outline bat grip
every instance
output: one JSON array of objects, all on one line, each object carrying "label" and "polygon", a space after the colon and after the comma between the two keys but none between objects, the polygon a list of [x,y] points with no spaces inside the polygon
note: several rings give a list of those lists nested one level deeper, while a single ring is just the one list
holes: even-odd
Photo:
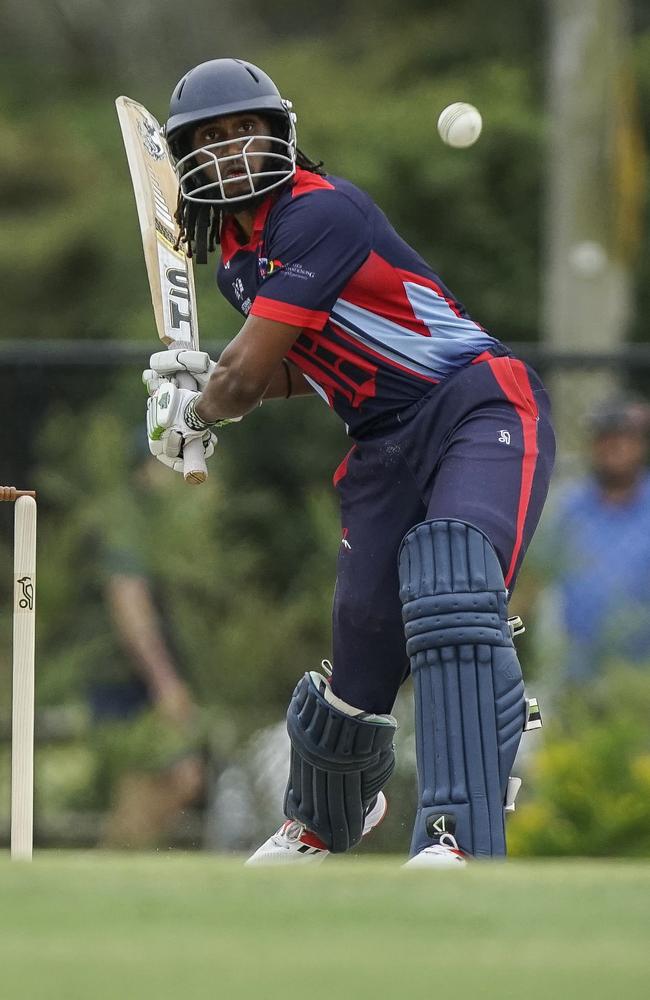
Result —
[{"label": "bat grip", "polygon": [[[199,484],[205,482],[208,476],[203,444],[201,438],[196,438],[186,443],[183,450],[183,473],[185,480],[188,484]],[[180,387],[196,391],[198,387],[196,381],[187,373],[182,373],[176,376],[177,383]]]}]

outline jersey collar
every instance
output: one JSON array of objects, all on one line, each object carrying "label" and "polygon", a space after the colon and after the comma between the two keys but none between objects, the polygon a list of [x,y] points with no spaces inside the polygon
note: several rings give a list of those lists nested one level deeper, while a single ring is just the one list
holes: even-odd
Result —
[{"label": "jersey collar", "polygon": [[296,172],[290,184],[286,185],[271,193],[261,202],[256,211],[254,218],[253,228],[249,241],[245,244],[241,244],[238,239],[235,221],[232,215],[225,215],[222,224],[220,234],[221,256],[223,263],[227,262],[239,251],[247,251],[256,250],[260,243],[262,234],[271,208],[288,191],[293,199],[314,189],[328,188],[332,189],[333,185],[323,177],[297,167]]},{"label": "jersey collar", "polygon": [[276,199],[272,194],[261,202],[255,213],[251,235],[247,243],[243,244],[239,242],[237,229],[234,217],[230,215],[225,215],[221,228],[220,234],[221,256],[223,263],[227,262],[239,251],[255,251],[260,243],[263,230],[272,205]]}]

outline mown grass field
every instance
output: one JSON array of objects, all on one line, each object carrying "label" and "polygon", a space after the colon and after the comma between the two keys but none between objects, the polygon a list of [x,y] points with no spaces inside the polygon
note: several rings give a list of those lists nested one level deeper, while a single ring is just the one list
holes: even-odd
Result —
[{"label": "mown grass field", "polygon": [[243,869],[240,860],[190,855],[117,856],[89,854],[40,854],[31,865],[0,860],[0,999],[7,1000],[201,1000],[208,998],[339,1000],[393,998],[508,998],[570,1000],[577,998],[646,998],[650,992],[650,864],[625,862],[513,862],[477,865],[462,872],[412,872],[401,869],[397,859],[349,857],[312,869]]}]

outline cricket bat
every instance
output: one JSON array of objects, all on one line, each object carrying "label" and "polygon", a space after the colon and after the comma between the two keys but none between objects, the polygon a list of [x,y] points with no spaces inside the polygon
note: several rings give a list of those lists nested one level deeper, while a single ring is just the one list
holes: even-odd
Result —
[{"label": "cricket bat", "polygon": [[[199,349],[198,323],[192,262],[183,250],[175,248],[178,230],[174,217],[178,193],[178,183],[164,136],[157,120],[141,105],[127,97],[121,96],[115,101],[133,185],[156,324],[160,340],[169,347]],[[201,439],[195,439],[185,446],[183,456],[183,470],[186,483],[203,483],[208,475]],[[196,384],[190,375],[184,374],[176,377],[178,384],[185,388],[196,389]]]}]

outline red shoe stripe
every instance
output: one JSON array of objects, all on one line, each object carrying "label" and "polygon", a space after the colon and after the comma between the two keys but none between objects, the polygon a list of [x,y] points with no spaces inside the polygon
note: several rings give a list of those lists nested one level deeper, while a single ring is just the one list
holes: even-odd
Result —
[{"label": "red shoe stripe", "polygon": [[305,829],[299,839],[300,843],[304,844],[317,849],[327,851],[329,850],[324,842],[313,833],[310,831]]}]

